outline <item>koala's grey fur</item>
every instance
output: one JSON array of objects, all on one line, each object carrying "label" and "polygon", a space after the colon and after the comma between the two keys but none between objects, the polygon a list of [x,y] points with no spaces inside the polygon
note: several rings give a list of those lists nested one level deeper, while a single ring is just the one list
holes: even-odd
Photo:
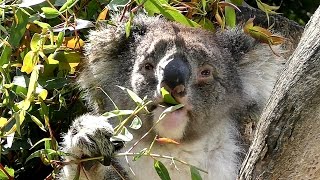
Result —
[{"label": "koala's grey fur", "polygon": [[[165,144],[155,144],[152,149],[153,153],[172,156],[208,171],[208,174],[201,173],[203,179],[231,180],[236,178],[240,162],[239,154],[243,153],[238,136],[239,119],[252,113],[259,114],[271,93],[273,86],[285,60],[283,56],[276,56],[267,44],[262,44],[245,34],[241,28],[221,31],[214,33],[202,29],[186,27],[182,25],[154,17],[139,16],[135,18],[129,39],[125,37],[125,29],[123,25],[115,26],[109,26],[90,33],[89,42],[86,47],[86,53],[87,61],[78,81],[80,86],[86,93],[86,100],[93,110],[93,114],[86,114],[76,119],[68,132],[64,137],[63,149],[81,158],[86,157],[104,156],[108,159],[117,148],[109,140],[113,132],[110,122],[100,114],[114,109],[113,104],[101,90],[106,91],[120,109],[134,109],[135,103],[117,85],[123,86],[131,89],[141,97],[147,97],[154,101],[151,106],[152,114],[142,114],[143,126],[138,130],[130,130],[134,135],[134,140],[127,143],[121,151],[126,151],[151,127],[163,109],[157,106],[162,101],[159,92],[162,79],[162,68],[177,56],[184,59],[190,71],[190,76],[185,86],[185,93],[180,100],[185,104],[184,109],[168,116],[168,118],[161,121],[152,133],[140,142],[133,152],[138,152],[142,149],[149,146],[156,134],[178,140],[181,145]],[[149,157],[143,157],[135,162],[131,161],[132,157],[128,157],[128,162],[123,158],[111,158],[111,166],[105,166],[98,162],[85,163],[80,179],[159,179],[153,167],[153,159]],[[168,169],[172,179],[190,179],[189,167],[170,160],[160,159]],[[73,179],[76,173],[77,165],[67,165],[62,171],[62,179]],[[278,54],[291,53],[291,49],[285,49],[280,46],[272,46]],[[203,79],[202,69],[211,69],[212,75]],[[177,129],[169,129],[166,124],[175,123],[171,120],[177,118]],[[144,68],[146,63],[153,65],[154,69],[150,71]]]}]

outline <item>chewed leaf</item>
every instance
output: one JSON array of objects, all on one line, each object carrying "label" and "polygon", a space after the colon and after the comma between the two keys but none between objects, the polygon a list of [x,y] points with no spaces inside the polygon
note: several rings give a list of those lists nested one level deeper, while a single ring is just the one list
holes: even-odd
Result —
[{"label": "chewed leaf", "polygon": [[162,180],[171,180],[170,176],[169,175],[168,171],[164,165],[159,161],[155,159],[154,162],[154,167],[157,173],[161,179]]},{"label": "chewed leaf", "polygon": [[202,180],[202,178],[199,172],[194,166],[190,166],[191,178],[193,180]]},{"label": "chewed leaf", "polygon": [[161,94],[165,103],[176,105],[179,104],[171,95],[163,86],[160,91],[161,91]]},{"label": "chewed leaf", "polygon": [[169,143],[179,145],[180,143],[172,139],[168,138],[157,138],[156,141],[162,144],[166,144]]}]

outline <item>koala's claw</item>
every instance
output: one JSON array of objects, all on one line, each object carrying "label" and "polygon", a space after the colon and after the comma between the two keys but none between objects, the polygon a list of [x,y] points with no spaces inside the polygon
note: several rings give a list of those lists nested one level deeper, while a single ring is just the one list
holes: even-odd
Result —
[{"label": "koala's claw", "polygon": [[[104,158],[100,163],[108,167],[111,163],[111,158],[114,152],[120,149],[124,146],[123,142],[117,141],[111,142],[110,139],[113,134],[113,128],[108,122],[106,118],[102,116],[95,116],[87,114],[76,119],[68,132],[65,137],[64,146],[67,152],[75,155],[80,158],[87,157],[91,157],[104,156]],[[90,169],[95,163],[99,161],[89,161],[84,163],[85,169]]]}]

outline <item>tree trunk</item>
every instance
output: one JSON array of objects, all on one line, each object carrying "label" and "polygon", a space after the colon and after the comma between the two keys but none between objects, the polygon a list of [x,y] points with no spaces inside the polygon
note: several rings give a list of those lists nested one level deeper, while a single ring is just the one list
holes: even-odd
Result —
[{"label": "tree trunk", "polygon": [[320,179],[320,6],[316,11],[307,25],[299,43],[296,49],[289,59],[284,70],[280,76],[275,86],[273,93],[266,106],[262,114],[257,127],[254,140],[242,165],[238,179],[250,180],[251,179]]}]

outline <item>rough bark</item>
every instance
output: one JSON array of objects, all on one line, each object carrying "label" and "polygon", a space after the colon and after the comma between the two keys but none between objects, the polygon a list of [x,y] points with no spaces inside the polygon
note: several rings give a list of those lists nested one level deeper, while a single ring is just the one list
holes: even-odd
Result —
[{"label": "rough bark", "polygon": [[250,180],[251,179],[320,179],[320,6],[318,8],[307,25],[299,43],[297,48],[289,59],[274,88],[273,94],[269,100],[267,105],[262,114],[256,129],[254,140],[243,163],[238,179]]}]

